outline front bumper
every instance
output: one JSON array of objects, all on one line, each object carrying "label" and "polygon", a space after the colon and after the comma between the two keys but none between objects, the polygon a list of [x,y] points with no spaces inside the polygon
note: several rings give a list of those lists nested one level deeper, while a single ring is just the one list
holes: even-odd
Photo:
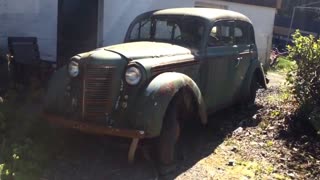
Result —
[{"label": "front bumper", "polygon": [[86,123],[73,120],[51,114],[45,113],[43,115],[45,119],[46,119],[52,124],[57,125],[61,127],[79,130],[80,131],[86,133],[94,134],[99,135],[107,135],[121,137],[128,138],[132,138],[132,140],[128,153],[128,160],[131,164],[134,161],[136,149],[137,149],[138,145],[140,139],[147,137],[144,131],[134,130],[120,129],[108,127],[103,127],[96,125]]},{"label": "front bumper", "polygon": [[143,131],[136,130],[120,129],[115,128],[96,125],[83,122],[69,119],[65,118],[64,117],[46,113],[42,114],[46,120],[47,119],[50,123],[64,128],[75,129],[85,133],[100,135],[107,135],[120,137],[129,138],[135,138],[140,139],[145,138],[147,137],[145,132]]}]

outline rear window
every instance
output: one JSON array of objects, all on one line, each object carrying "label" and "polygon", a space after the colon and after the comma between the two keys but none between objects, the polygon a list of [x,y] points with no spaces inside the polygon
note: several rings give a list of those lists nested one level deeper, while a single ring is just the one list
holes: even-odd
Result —
[{"label": "rear window", "polygon": [[254,42],[254,37],[253,28],[251,24],[247,22],[239,21],[238,20],[235,24],[234,35],[234,44],[238,45],[245,44],[253,44]]},{"label": "rear window", "polygon": [[233,44],[232,29],[233,31],[233,24],[228,21],[222,21],[217,23],[213,26],[210,33],[208,41],[208,47],[209,47],[228,46]]}]

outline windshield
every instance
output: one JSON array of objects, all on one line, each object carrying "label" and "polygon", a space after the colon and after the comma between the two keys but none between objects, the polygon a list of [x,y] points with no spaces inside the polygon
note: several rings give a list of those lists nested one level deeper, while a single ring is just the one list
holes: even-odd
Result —
[{"label": "windshield", "polygon": [[142,20],[136,23],[129,34],[129,41],[152,41],[167,42],[180,45],[189,47],[199,49],[204,32],[204,24],[199,20],[194,18],[186,17],[175,17],[169,16],[171,17],[155,17],[147,19]]}]

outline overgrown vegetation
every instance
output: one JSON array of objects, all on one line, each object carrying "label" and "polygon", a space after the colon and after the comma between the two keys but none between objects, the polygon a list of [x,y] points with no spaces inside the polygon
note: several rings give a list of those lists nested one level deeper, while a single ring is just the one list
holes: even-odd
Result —
[{"label": "overgrown vegetation", "polygon": [[29,98],[26,102],[21,102],[15,91],[10,91],[10,93],[4,98],[2,103],[0,103],[0,175],[1,175],[0,179],[6,180],[7,179],[13,179],[20,180],[18,179],[28,180],[39,179],[44,168],[57,148],[52,148],[56,146],[52,141],[55,137],[53,128],[51,128],[41,119],[39,109],[41,109],[39,105],[35,105]]},{"label": "overgrown vegetation", "polygon": [[288,74],[288,78],[287,79],[290,85],[292,85],[294,95],[301,107],[299,112],[297,113],[301,116],[300,119],[305,120],[307,119],[316,129],[320,134],[320,114],[317,112],[320,112],[320,39],[315,39],[312,35],[308,36],[302,36],[298,30],[293,36],[293,45],[288,47],[289,52],[288,59],[296,62],[297,68],[292,69]]}]

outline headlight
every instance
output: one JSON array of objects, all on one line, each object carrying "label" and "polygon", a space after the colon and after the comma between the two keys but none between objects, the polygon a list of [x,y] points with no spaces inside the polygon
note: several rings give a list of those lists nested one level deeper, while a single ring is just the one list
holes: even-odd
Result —
[{"label": "headlight", "polygon": [[75,77],[79,75],[79,64],[77,62],[73,61],[71,61],[68,66],[68,70],[69,74],[71,77]]},{"label": "headlight", "polygon": [[130,67],[126,70],[125,76],[126,82],[130,85],[136,85],[141,81],[142,75],[141,71],[136,67],[132,67],[134,66]]}]

